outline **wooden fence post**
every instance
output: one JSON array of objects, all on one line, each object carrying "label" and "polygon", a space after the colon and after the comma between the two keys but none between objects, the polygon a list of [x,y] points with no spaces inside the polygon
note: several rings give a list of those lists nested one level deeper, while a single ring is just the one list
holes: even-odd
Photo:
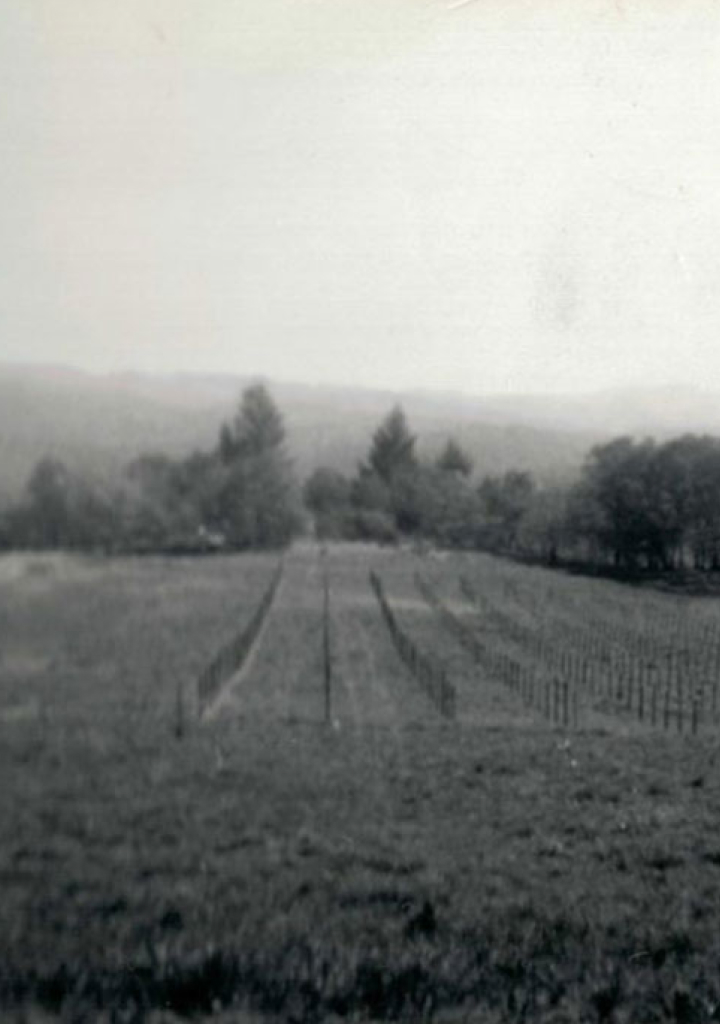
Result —
[{"label": "wooden fence post", "polygon": [[325,567],[323,575],[323,654],[324,676],[324,722],[330,724],[332,712],[331,704],[332,686],[332,671],[330,637],[330,612],[329,583],[327,567]]},{"label": "wooden fence post", "polygon": [[670,708],[670,687],[668,682],[665,687],[664,696],[663,723],[663,727],[666,732],[669,728]]},{"label": "wooden fence post", "polygon": [[577,686],[573,690],[573,725],[576,730],[578,729],[579,721],[579,696]]},{"label": "wooden fence post", "polygon": [[176,689],[176,708],[175,733],[176,739],[182,739],[185,733],[185,722],[184,699],[182,682],[178,681]]}]

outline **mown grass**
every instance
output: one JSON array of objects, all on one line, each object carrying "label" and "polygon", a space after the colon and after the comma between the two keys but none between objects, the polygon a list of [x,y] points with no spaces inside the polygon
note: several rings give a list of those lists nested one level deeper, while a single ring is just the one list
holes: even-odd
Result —
[{"label": "mown grass", "polygon": [[[29,719],[0,724],[0,820],[4,821],[0,846],[0,1003],[8,1020],[41,1011],[68,1021],[162,1021],[179,1017],[310,1022],[331,1020],[538,1021],[701,1021],[719,1019],[720,799],[716,739],[578,732],[442,722],[430,707],[400,718],[411,683],[383,653],[372,661],[376,698],[367,708],[344,697],[335,726],[324,726],[309,678],[318,633],[309,628],[312,599],[289,631],[292,651],[276,657],[296,593],[307,593],[314,571],[311,552],[289,565],[281,617],[268,627],[266,652],[247,679],[249,702],[178,740],[154,718],[122,724],[129,667],[104,676],[105,706],[81,672],[74,691],[70,672],[44,731]],[[336,565],[339,663],[346,673],[364,648],[352,647],[352,593],[366,593],[359,560]],[[294,651],[297,665],[288,668],[307,687],[307,715],[281,716],[251,692],[288,684],[280,663]],[[177,600],[189,610],[226,585],[225,604],[237,595],[234,572],[218,561],[216,582]],[[135,583],[109,602],[119,608],[149,586],[141,563],[128,571]],[[177,643],[195,644],[193,627],[172,612]],[[376,641],[370,603],[355,605],[368,637]],[[162,636],[163,606],[143,608]],[[153,675],[134,676],[134,688],[153,687]],[[121,666],[124,648],[118,635],[115,658]],[[129,665],[137,667],[141,654],[128,650]],[[115,587],[110,572],[97,587]]]},{"label": "mown grass", "polygon": [[[0,722],[24,708],[51,725],[54,731],[70,726],[113,733],[116,727],[137,730],[168,725],[180,685],[191,702],[197,677],[218,648],[248,620],[274,566],[270,556],[116,559],[72,558],[60,555],[27,556],[16,578],[3,581],[0,558],[0,665],[3,687],[0,702]],[[15,564],[21,556],[7,556]]]}]

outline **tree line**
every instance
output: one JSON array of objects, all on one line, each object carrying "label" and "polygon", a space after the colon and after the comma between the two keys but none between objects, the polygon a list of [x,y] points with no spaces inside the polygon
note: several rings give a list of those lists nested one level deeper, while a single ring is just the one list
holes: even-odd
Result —
[{"label": "tree line", "polygon": [[321,465],[299,486],[288,454],[284,420],[265,385],[255,384],[244,391],[234,417],[221,425],[215,446],[178,460],[155,452],[135,458],[113,485],[95,484],[54,457],[41,459],[32,471],[21,500],[0,514],[0,545],[6,548],[59,548],[116,552],[193,552],[283,547],[299,534],[311,530],[321,539],[368,540],[391,544],[401,539],[540,559],[552,565],[568,560],[623,570],[672,570],[689,564],[700,570],[720,570],[720,438],[688,435],[662,443],[623,437],[592,448],[574,482],[561,485],[538,482],[529,472],[517,470],[475,479],[470,454],[451,436],[434,460],[418,456],[416,438],[400,405],[390,410],[370,438],[367,454],[351,476]]},{"label": "tree line", "polygon": [[305,482],[305,505],[313,511],[320,536],[396,540],[406,535],[426,539],[442,546],[485,550],[517,557],[537,558],[547,563],[575,562],[627,571],[668,571],[689,565],[698,570],[720,570],[720,438],[688,435],[661,443],[622,437],[591,448],[575,481],[565,484],[539,483],[530,472],[515,470],[474,481],[470,455],[451,437],[434,462],[417,458],[415,441],[401,408],[395,407],[373,435],[368,457],[351,480],[332,470],[320,468]]},{"label": "tree line", "polygon": [[291,461],[286,451],[284,422],[265,385],[257,384],[245,390],[234,419],[222,424],[215,446],[209,451],[197,451],[185,458],[175,460],[158,453],[143,454],[126,467],[119,481],[108,487],[93,483],[55,458],[43,458],[32,471],[22,499],[0,518],[0,541],[4,547],[89,549],[113,552],[196,552],[224,548],[236,549],[282,547],[298,532],[303,518]]}]

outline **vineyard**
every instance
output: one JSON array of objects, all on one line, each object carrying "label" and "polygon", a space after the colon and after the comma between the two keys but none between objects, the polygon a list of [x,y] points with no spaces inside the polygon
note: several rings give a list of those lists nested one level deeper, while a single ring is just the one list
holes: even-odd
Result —
[{"label": "vineyard", "polygon": [[700,728],[713,728],[717,723],[720,670],[720,631],[715,603],[629,591],[617,585],[600,584],[516,566],[480,555],[468,561],[453,560],[443,573],[415,574],[415,585],[447,629],[471,654],[483,676],[507,686],[527,708],[558,725],[613,728],[622,723],[697,734]]},{"label": "vineyard", "polygon": [[498,1021],[696,1021],[719,1019],[717,920],[720,910],[719,783],[716,769],[720,622],[716,600],[672,596],[508,563],[488,556],[307,543],[277,555],[102,560],[32,555],[0,559],[0,815],[7,826],[0,841],[0,1003],[3,1019],[130,1022],[212,1018],[226,1022],[371,1020]]}]

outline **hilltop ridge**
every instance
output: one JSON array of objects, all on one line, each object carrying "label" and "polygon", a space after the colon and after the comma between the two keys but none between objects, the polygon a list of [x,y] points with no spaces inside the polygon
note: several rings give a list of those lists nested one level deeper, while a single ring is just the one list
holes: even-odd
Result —
[{"label": "hilltop ridge", "polygon": [[[419,452],[432,455],[451,433],[471,452],[478,475],[514,468],[529,469],[540,476],[566,475],[577,467],[591,445],[619,433],[667,435],[692,430],[702,432],[720,431],[720,404],[716,396],[690,388],[628,389],[583,396],[477,395],[429,391],[376,390],[346,386],[317,385],[267,380],[286,421],[289,446],[301,477],[321,463],[351,473],[366,450],[371,433],[391,405],[401,403],[419,440]],[[213,443],[222,420],[232,415],[243,388],[259,375],[119,372],[93,373],[69,367],[0,363],[0,499],[16,497],[36,460],[49,453],[94,476],[113,475],[141,451],[158,451],[178,456]]]}]

